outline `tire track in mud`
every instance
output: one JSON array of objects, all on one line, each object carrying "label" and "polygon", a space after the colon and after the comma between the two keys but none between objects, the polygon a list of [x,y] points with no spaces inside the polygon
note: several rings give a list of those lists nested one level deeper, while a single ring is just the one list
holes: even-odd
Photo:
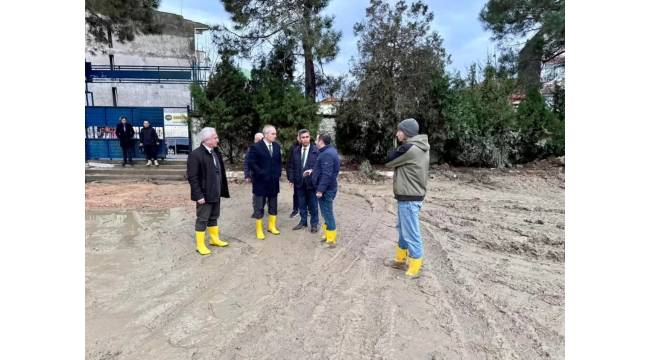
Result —
[{"label": "tire track in mud", "polygon": [[[391,319],[383,311],[380,316],[368,317],[369,309],[365,308],[366,298],[353,295],[361,290],[368,276],[368,263],[365,257],[365,249],[370,248],[369,243],[374,237],[379,221],[368,222],[368,216],[358,216],[364,221],[358,224],[353,224],[354,228],[359,228],[359,233],[366,234],[365,241],[358,241],[359,237],[346,239],[343,235],[338,248],[339,252],[318,264],[288,300],[289,307],[302,295],[302,301],[314,301],[314,305],[310,314],[305,314],[308,321],[300,330],[304,333],[313,334],[308,338],[298,338],[297,342],[303,344],[304,357],[314,353],[314,358],[321,358],[323,353],[328,353],[335,357],[337,353],[332,350],[335,346],[321,346],[323,339],[331,338],[331,334],[341,332],[339,346],[335,350],[340,354],[350,353],[361,354],[354,350],[363,344],[370,349],[377,343],[365,339],[357,341],[350,341],[358,336],[359,328],[367,328],[380,329],[381,319]],[[327,281],[320,280],[325,285],[306,295],[306,287],[319,282],[318,276],[329,268],[336,268],[334,272],[327,277]],[[356,321],[354,326],[348,324],[349,318],[337,314],[349,314],[349,303],[355,304],[353,313],[365,314],[364,322]],[[378,307],[394,313],[394,308],[385,303],[390,300],[383,292]],[[344,225],[341,234],[345,232],[348,225]],[[316,248],[312,251],[328,251],[323,249]],[[338,319],[330,315],[339,315]],[[341,203],[347,200],[342,197]]]},{"label": "tire track in mud", "polygon": [[[116,353],[119,359],[212,359],[216,358],[305,359],[380,359],[414,358],[459,359],[490,358],[500,359],[563,358],[563,263],[485,247],[484,243],[518,235],[511,228],[534,237],[536,231],[550,231],[551,240],[533,244],[545,249],[563,244],[559,226],[563,191],[546,201],[538,193],[529,197],[515,184],[508,185],[515,194],[509,201],[502,187],[488,189],[443,181],[424,204],[420,222],[425,243],[425,257],[422,276],[416,280],[405,279],[403,272],[385,267],[381,260],[392,255],[396,240],[395,215],[389,184],[372,187],[342,185],[334,205],[340,231],[337,249],[322,249],[317,234],[290,230],[297,218],[289,219],[291,192],[283,183],[278,218],[281,234],[260,242],[255,238],[248,186],[233,186],[232,199],[222,202],[221,235],[231,245],[226,249],[211,247],[213,255],[199,258],[194,251],[193,226],[194,209],[189,205],[154,219],[146,212],[133,212],[141,235],[115,246],[104,239],[106,232],[87,235],[87,293],[86,320],[94,325],[86,332],[87,358],[94,360]],[[124,280],[113,295],[102,287]],[[100,252],[90,250],[94,245]]]},{"label": "tire track in mud", "polygon": [[[436,241],[434,237],[433,246],[440,250],[446,261],[442,261],[441,264],[448,264],[447,279],[445,286],[461,284],[456,293],[477,306],[472,315],[478,318],[485,318],[489,330],[493,332],[492,349],[486,347],[487,353],[498,353],[500,357],[530,358],[530,349],[534,350],[537,357],[548,358],[549,354],[548,347],[543,344],[563,342],[563,337],[553,331],[543,341],[540,337],[538,328],[528,326],[526,322],[518,318],[518,314],[513,314],[512,309],[505,310],[497,306],[493,298],[487,294],[488,290],[483,288],[481,284],[471,281],[472,273],[463,274],[453,266],[451,260],[440,241]],[[457,231],[426,218],[423,222],[427,231],[433,236],[436,228],[441,230],[440,235],[442,239]],[[502,281],[503,285],[519,292],[528,292],[532,295],[538,295],[538,293],[521,287],[526,285],[525,279],[517,281],[512,280],[515,285]],[[454,253],[469,254],[469,250],[465,244],[453,242],[454,247],[460,248]],[[484,243],[475,238],[469,244],[490,250],[496,250],[491,246],[486,247]],[[509,230],[509,226],[504,226],[497,223],[493,225],[500,229]],[[500,251],[508,256],[513,256],[511,251]],[[483,299],[475,294],[478,292],[482,293]],[[534,288],[543,289],[543,285],[539,285]],[[547,329],[542,329],[542,333],[549,333]],[[522,346],[522,336],[526,345]],[[452,223],[453,215],[449,215]],[[461,308],[455,304],[453,308]],[[465,289],[472,289],[470,292]],[[481,269],[471,269],[475,271]]]},{"label": "tire track in mud", "polygon": [[[465,331],[458,319],[440,282],[437,273],[429,270],[432,257],[425,251],[424,263],[420,279],[408,280],[400,270],[400,275],[394,279],[399,281],[403,288],[400,292],[406,292],[410,289],[425,296],[423,300],[428,307],[420,310],[425,311],[428,320],[438,320],[437,326],[442,329],[452,343],[446,345],[447,353],[441,354],[435,349],[443,345],[443,340],[438,344],[429,344],[433,345],[429,351],[432,358],[443,358],[448,359],[453,358],[466,359],[471,357],[465,352],[466,342],[462,335]],[[417,317],[408,317],[408,321],[413,321],[417,323],[418,329],[411,328],[401,329],[402,333],[422,334],[423,326]],[[397,214],[392,208],[396,205],[393,203],[384,207],[385,214]],[[430,237],[426,235],[425,231],[421,231],[425,247],[427,242]],[[449,357],[454,353],[457,357]],[[442,340],[438,337],[433,337],[437,340]],[[396,229],[392,230],[396,233]],[[423,287],[423,283],[427,285]]]},{"label": "tire track in mud", "polygon": [[[164,292],[168,292],[170,288],[184,289],[188,288],[188,279],[192,279],[192,274],[201,272],[205,270],[203,267],[210,264],[210,258],[214,258],[215,254],[208,257],[197,258],[193,246],[193,239],[187,237],[189,241],[181,242],[182,246],[176,249],[172,248],[172,253],[180,251],[173,251],[180,249],[181,254],[172,265],[172,268],[182,268],[167,274],[163,274],[159,277],[164,279],[164,284],[155,282],[148,287],[141,284],[136,284],[131,288],[135,288],[139,293],[144,293],[143,297],[145,302],[143,307],[146,315],[146,308],[157,308],[146,302],[146,298],[152,295],[156,298]],[[153,321],[157,323],[154,326],[144,325],[151,332],[147,338],[155,339],[163,333],[168,332],[167,324],[172,323],[177,319],[185,315],[183,311],[194,304],[204,302],[214,296],[215,292],[210,290],[208,285],[214,280],[213,277],[203,277],[193,288],[192,293],[184,297],[189,300],[174,304],[174,306],[167,307],[163,313],[155,317]],[[182,338],[176,341],[169,338],[167,343],[181,347],[187,347],[178,342],[184,340]],[[214,248],[213,252],[221,253],[225,250]],[[187,228],[191,228],[192,224],[188,222],[184,224]],[[140,343],[146,348],[146,340]],[[159,317],[163,317],[166,319],[158,321]],[[163,245],[159,250],[166,248]],[[157,253],[154,259],[161,254]],[[135,324],[141,323],[141,321],[136,321]],[[227,261],[224,265],[228,265]]]},{"label": "tire track in mud", "polygon": [[[322,256],[332,250],[324,249],[319,246],[315,246],[312,251],[316,254],[320,253],[317,259],[322,259],[311,266],[311,270],[304,278],[301,282],[297,281],[298,285],[296,289],[288,296],[284,299],[291,308],[297,302],[314,300],[315,304],[312,309],[309,319],[303,327],[303,333],[312,333],[312,328],[316,325],[321,324],[323,316],[332,305],[334,294],[334,290],[339,284],[338,279],[346,279],[349,272],[354,267],[363,265],[358,255],[352,256],[349,254],[355,254],[349,249],[356,249],[368,243],[357,245],[358,238],[350,236],[346,236],[348,225],[344,225],[341,232],[341,225],[339,231],[340,237],[335,255],[327,256]],[[307,285],[312,285],[318,282],[319,278],[324,273],[328,274],[328,281],[325,282],[325,286],[308,293],[306,291]],[[334,265],[339,263],[348,265],[341,271],[332,272],[331,269]],[[302,343],[305,353],[310,353],[308,342],[303,339],[298,338],[298,343]],[[363,216],[364,222],[358,226],[366,226],[367,220],[371,217]],[[287,289],[295,285],[288,282],[284,285]],[[338,202],[340,203],[346,201],[342,196]],[[305,294],[309,295],[305,300]],[[294,324],[298,321],[293,321]]]},{"label": "tire track in mud", "polygon": [[[429,254],[430,264],[427,268],[433,276],[431,278],[438,283],[446,297],[444,301],[451,314],[455,326],[458,330],[465,351],[472,350],[473,356],[481,352],[488,356],[493,356],[500,359],[506,359],[519,358],[513,350],[511,344],[497,327],[493,318],[489,316],[480,298],[476,294],[468,289],[472,285],[468,284],[468,279],[460,277],[451,260],[428,222],[424,222],[423,232],[430,241],[426,242]],[[470,333],[480,334],[479,339],[461,335]],[[423,287],[427,285],[426,276],[423,280],[419,281],[418,286]]]},{"label": "tire track in mud", "polygon": [[[249,328],[261,324],[267,323],[270,321],[264,316],[259,314],[270,314],[275,312],[277,305],[271,304],[264,304],[253,311],[245,312],[235,321],[238,325],[234,330],[234,334],[240,335],[246,333]],[[281,294],[286,293],[289,289],[290,284],[286,282],[283,286],[282,283],[273,293],[268,296],[271,298],[275,298],[282,297]],[[232,345],[239,336],[233,336],[226,339],[222,339],[221,344],[224,345],[220,347],[218,351],[212,352],[216,354]],[[317,273],[322,270],[314,269],[312,273]],[[255,256],[253,256],[249,262],[254,262]],[[281,277],[287,277],[283,273]],[[272,240],[278,241],[278,239],[274,239],[271,237]],[[317,250],[326,251],[322,249],[315,249]],[[272,257],[273,253],[268,255]]]},{"label": "tire track in mud", "polygon": [[[373,268],[377,283],[383,284],[380,290],[381,305],[382,312],[376,322],[378,328],[383,329],[387,328],[392,329],[385,334],[380,334],[371,344],[372,358],[384,356],[386,352],[395,353],[393,346],[393,340],[397,334],[418,334],[418,338],[424,335],[426,344],[418,344],[426,352],[435,356],[435,348],[449,341],[447,347],[452,353],[456,353],[461,358],[467,358],[467,354],[463,351],[464,345],[460,337],[461,331],[454,331],[446,334],[450,340],[441,339],[441,334],[437,333],[428,323],[422,323],[421,318],[435,321],[443,318],[442,311],[436,314],[435,310],[443,309],[451,313],[451,307],[441,305],[437,299],[431,301],[435,295],[421,290],[416,291],[427,295],[424,302],[421,306],[415,306],[411,303],[394,304],[392,299],[396,296],[404,297],[413,287],[414,282],[405,278],[401,272],[397,273],[395,269],[388,269],[383,264],[379,264],[387,255],[391,255],[395,245],[397,236],[395,227],[391,226],[388,241],[391,250],[388,254],[381,250],[381,256],[368,252],[364,258],[372,260]],[[385,203],[383,207],[374,207],[382,211],[374,214],[379,224],[386,226],[385,219],[396,213],[390,210],[395,203]],[[441,342],[435,345],[430,342],[432,338]],[[401,321],[397,323],[397,313],[401,314]],[[414,310],[422,313],[412,316]],[[449,358],[448,352],[443,358]],[[442,295],[442,290],[436,292]],[[431,324],[435,329],[437,324]],[[379,278],[378,274],[385,274]],[[414,322],[416,327],[410,326]],[[374,247],[375,253],[378,248]],[[370,309],[370,314],[374,310]],[[386,324],[386,319],[390,320]],[[426,339],[427,334],[430,338]],[[413,342],[412,338],[409,342]]]}]

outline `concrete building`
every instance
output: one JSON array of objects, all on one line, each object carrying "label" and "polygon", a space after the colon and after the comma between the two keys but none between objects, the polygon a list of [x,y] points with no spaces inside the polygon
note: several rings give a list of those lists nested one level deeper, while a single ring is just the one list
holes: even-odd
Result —
[{"label": "concrete building", "polygon": [[[93,37],[86,33],[86,43],[85,60],[94,66],[101,65],[114,69],[158,66],[191,67],[195,58],[195,34],[202,29],[207,29],[207,25],[185,19],[179,15],[155,11],[154,20],[162,25],[162,33],[149,35],[138,34],[133,41],[121,43],[114,39],[111,44],[100,44],[94,41]],[[186,107],[191,104],[190,91],[187,83],[157,83],[147,82],[105,81],[111,79],[103,79],[88,84],[88,92],[92,93],[93,106],[142,106],[165,107]],[[199,60],[204,60],[199,52]]]},{"label": "concrete building", "polygon": [[205,51],[197,50],[196,42],[198,35],[209,29],[208,25],[185,19],[179,15],[154,11],[154,21],[161,26],[161,34],[136,34],[133,41],[118,42],[115,38],[108,44],[99,43],[86,31],[85,61],[90,64],[90,71],[140,72],[149,76],[166,72],[191,75],[184,79],[171,80],[163,76],[163,79],[137,78],[123,78],[93,77],[93,82],[86,82],[86,106],[133,107],[163,107],[164,129],[157,128],[160,137],[164,134],[169,153],[177,154],[180,146],[188,146],[188,110],[192,103],[189,85],[193,81],[207,80],[211,60],[206,58]]}]

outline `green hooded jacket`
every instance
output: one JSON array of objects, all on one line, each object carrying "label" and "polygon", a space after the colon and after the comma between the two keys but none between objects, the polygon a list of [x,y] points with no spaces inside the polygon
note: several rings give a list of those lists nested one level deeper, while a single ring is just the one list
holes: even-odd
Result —
[{"label": "green hooded jacket", "polygon": [[424,200],[429,172],[429,145],[427,135],[421,134],[407,139],[404,143],[394,150],[389,153],[385,165],[389,167],[395,168],[393,179],[393,187],[395,198],[399,201],[420,201]]}]

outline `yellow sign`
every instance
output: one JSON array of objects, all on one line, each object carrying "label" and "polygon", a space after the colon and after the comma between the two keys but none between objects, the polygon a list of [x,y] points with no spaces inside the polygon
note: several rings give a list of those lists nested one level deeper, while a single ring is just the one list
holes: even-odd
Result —
[{"label": "yellow sign", "polygon": [[165,113],[164,118],[164,123],[166,126],[181,125],[187,125],[188,118],[187,113],[183,112],[184,113]]}]

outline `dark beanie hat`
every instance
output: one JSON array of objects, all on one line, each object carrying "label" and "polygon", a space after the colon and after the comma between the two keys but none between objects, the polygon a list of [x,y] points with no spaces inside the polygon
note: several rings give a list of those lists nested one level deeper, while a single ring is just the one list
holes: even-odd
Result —
[{"label": "dark beanie hat", "polygon": [[398,128],[400,130],[409,137],[411,137],[415,136],[419,134],[419,126],[416,120],[412,118],[409,118],[404,120],[399,123]]}]

